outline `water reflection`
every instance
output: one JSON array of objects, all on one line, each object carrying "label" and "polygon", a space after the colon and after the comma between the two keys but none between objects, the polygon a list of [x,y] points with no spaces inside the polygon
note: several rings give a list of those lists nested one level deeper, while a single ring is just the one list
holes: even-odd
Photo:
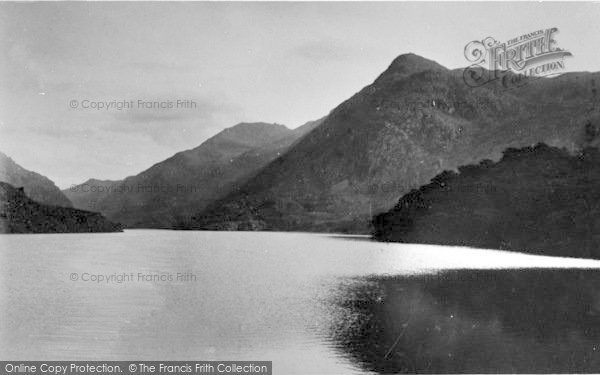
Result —
[{"label": "water reflection", "polygon": [[599,373],[600,366],[600,272],[592,270],[576,270],[532,269],[526,270],[475,270],[453,271],[423,276],[358,278],[344,281],[333,298],[333,318],[329,333],[337,350],[367,370],[385,373],[439,373],[540,372]]}]

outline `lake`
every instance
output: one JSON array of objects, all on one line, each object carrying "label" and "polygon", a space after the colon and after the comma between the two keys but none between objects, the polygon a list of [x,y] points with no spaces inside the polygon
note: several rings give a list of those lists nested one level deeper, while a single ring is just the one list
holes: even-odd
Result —
[{"label": "lake", "polygon": [[600,261],[546,257],[490,250],[421,245],[377,243],[362,236],[297,233],[128,230],[123,233],[8,235],[0,236],[0,360],[271,360],[275,374],[338,374],[394,372],[600,372]]}]

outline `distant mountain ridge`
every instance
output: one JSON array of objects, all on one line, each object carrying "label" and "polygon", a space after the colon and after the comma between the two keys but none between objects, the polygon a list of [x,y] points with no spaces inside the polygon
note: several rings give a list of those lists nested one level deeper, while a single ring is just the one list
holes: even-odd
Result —
[{"label": "distant mountain ridge", "polygon": [[564,75],[556,78],[534,80],[524,87],[507,91],[500,80],[474,89],[464,83],[462,70],[450,70],[436,63],[413,54],[400,56],[371,84],[335,108],[319,126],[236,190],[195,214],[192,228],[217,230],[228,229],[335,231],[369,232],[370,215],[389,209],[398,198],[411,189],[426,183],[438,173],[483,159],[498,159],[506,147],[522,147],[541,142],[574,150],[599,144],[600,113],[595,88],[599,73],[580,73]]},{"label": "distant mountain ridge", "polygon": [[100,212],[112,220],[122,223],[129,227],[174,228],[186,229],[189,225],[190,216],[222,196],[237,189],[249,177],[283,153],[300,138],[319,124],[322,120],[313,121],[293,130],[279,124],[257,123],[242,123],[226,129],[212,137],[193,149],[180,152],[136,175],[128,177],[121,181],[97,182],[92,180],[64,191],[73,200],[75,207]]},{"label": "distant mountain ridge", "polygon": [[30,171],[20,166],[10,158],[0,151],[0,181],[10,184],[16,187],[23,187],[25,194],[32,199],[42,204],[66,207],[72,207],[72,203],[69,200],[51,180],[46,177],[35,172]]},{"label": "distant mountain ridge", "polygon": [[103,180],[98,180],[92,178],[81,184],[72,186],[62,190],[63,194],[70,200],[75,208],[95,212],[98,210],[98,203],[102,200],[121,183],[121,181]]}]

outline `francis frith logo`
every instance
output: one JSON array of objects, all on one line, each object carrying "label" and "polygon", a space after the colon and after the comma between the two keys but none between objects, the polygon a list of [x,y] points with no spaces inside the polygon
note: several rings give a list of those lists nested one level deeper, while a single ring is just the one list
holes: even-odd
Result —
[{"label": "francis frith logo", "polygon": [[503,87],[510,88],[521,86],[533,79],[551,76],[564,73],[565,67],[564,59],[573,55],[569,51],[559,48],[555,37],[558,32],[557,27],[539,30],[519,36],[502,43],[492,37],[488,37],[480,41],[476,40],[467,44],[464,50],[465,58],[472,64],[464,70],[463,77],[468,86],[477,87],[500,79]]}]

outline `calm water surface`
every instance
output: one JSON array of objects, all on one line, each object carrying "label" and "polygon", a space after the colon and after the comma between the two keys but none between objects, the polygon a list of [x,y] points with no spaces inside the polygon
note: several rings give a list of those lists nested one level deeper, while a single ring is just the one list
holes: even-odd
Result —
[{"label": "calm water surface", "polygon": [[[272,360],[275,374],[301,373],[342,374],[374,372],[600,372],[600,262],[453,247],[376,243],[363,237],[297,233],[225,232],[183,232],[152,230],[129,230],[124,233],[92,234],[8,235],[0,236],[0,360]],[[113,278],[99,282],[89,280],[94,274]]]}]

